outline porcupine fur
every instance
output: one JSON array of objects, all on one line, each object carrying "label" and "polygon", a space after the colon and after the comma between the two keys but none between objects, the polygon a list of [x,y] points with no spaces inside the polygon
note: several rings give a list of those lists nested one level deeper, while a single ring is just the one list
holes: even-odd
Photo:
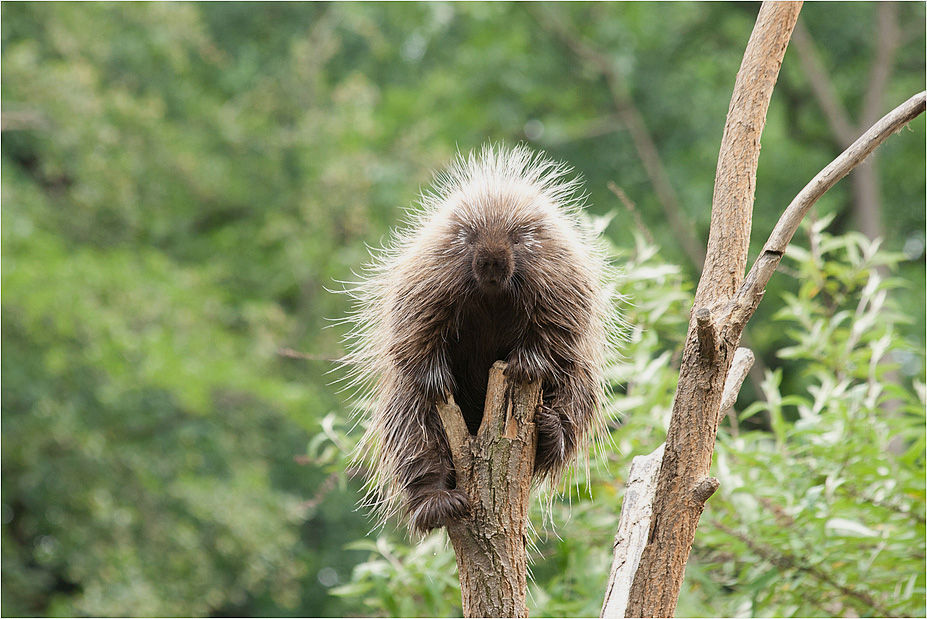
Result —
[{"label": "porcupine fur", "polygon": [[542,380],[542,403],[535,414],[539,432],[534,479],[556,480],[601,421],[604,358],[609,341],[609,313],[602,283],[607,266],[592,234],[575,218],[582,198],[577,197],[577,181],[566,178],[570,170],[520,146],[510,149],[487,146],[477,155],[459,156],[424,195],[405,229],[394,236],[390,245],[376,257],[363,281],[352,291],[358,304],[348,359],[357,381],[368,387],[370,417],[358,453],[373,469],[370,499],[384,517],[403,510],[415,532],[427,532],[469,512],[469,500],[457,486],[449,446],[435,406],[449,391],[459,406],[471,434],[476,434],[482,417],[489,369],[496,360],[507,361],[506,377],[520,381]]}]

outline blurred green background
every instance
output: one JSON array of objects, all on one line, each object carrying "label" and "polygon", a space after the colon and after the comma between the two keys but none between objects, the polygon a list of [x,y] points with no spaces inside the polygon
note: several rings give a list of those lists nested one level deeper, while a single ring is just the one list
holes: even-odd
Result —
[{"label": "blurred green background", "polygon": [[[439,534],[416,547],[391,525],[379,530],[357,506],[363,481],[346,459],[358,432],[351,424],[351,394],[334,386],[349,304],[337,283],[352,280],[442,164],[488,141],[527,144],[567,163],[584,177],[591,215],[611,216],[605,234],[629,269],[630,316],[655,336],[646,353],[670,369],[685,330],[685,311],[707,234],[717,151],[736,73],[759,6],[753,3],[464,4],[442,3],[2,3],[2,611],[3,615],[336,615],[453,612],[453,560]],[[873,120],[924,88],[924,3],[809,3],[804,9],[771,103],[757,182],[752,257],[791,198]],[[813,214],[835,237],[856,230],[883,239],[898,350],[891,376],[895,399],[923,392],[925,311],[925,121],[920,117],[820,201]],[[599,563],[583,560],[592,547],[608,556],[627,460],[662,441],[660,422],[638,429],[626,401],[608,490],[586,520],[582,498],[573,500],[575,530],[539,538],[532,613],[597,613],[604,578]],[[806,393],[810,379],[795,356],[776,354],[792,341],[774,317],[786,293],[816,304],[822,297],[800,294],[801,266],[776,276],[747,334],[761,364],[740,402],[770,402],[761,382],[777,375],[782,395]],[[736,573],[724,581],[707,566],[776,561],[706,521],[728,554],[696,548],[682,608],[691,614],[769,612],[734,599]],[[914,503],[909,564],[923,567],[923,480],[893,496]],[[769,414],[744,417],[741,427],[789,442]],[[672,385],[659,384],[659,393],[639,390],[641,409],[672,396]],[[911,581],[907,599],[922,605],[924,579]],[[922,444],[907,465],[923,476]],[[861,600],[835,589],[850,600],[831,611],[845,613]],[[767,574],[753,577],[757,591],[773,587]],[[887,551],[866,546],[864,557],[886,559]],[[814,576],[820,557],[794,573]],[[870,245],[847,244],[847,261]],[[598,570],[586,591],[582,569]],[[640,357],[631,337],[628,366]],[[821,264],[820,277],[842,273]]]}]

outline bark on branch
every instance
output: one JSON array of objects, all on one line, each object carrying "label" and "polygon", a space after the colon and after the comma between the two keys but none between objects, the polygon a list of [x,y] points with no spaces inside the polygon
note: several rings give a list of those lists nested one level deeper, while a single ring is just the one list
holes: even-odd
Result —
[{"label": "bark on branch", "polygon": [[693,306],[710,312],[692,312],[673,410],[659,476],[647,542],[632,584],[625,616],[670,617],[674,612],[696,527],[705,503],[718,484],[708,475],[717,427],[722,392],[743,328],[731,332],[722,311],[740,288],[747,259],[760,140],[767,110],[785,50],[800,9],[801,2],[763,2],[736,80],[719,156],[706,261]]},{"label": "bark on branch", "polygon": [[483,419],[477,436],[470,435],[459,409],[450,397],[448,403],[440,404],[438,410],[448,438],[456,472],[458,487],[466,491],[471,503],[471,515],[447,526],[449,537],[454,547],[461,586],[463,612],[465,617],[526,617],[527,566],[526,535],[531,483],[537,444],[537,429],[533,420],[541,389],[540,382],[525,385],[508,383],[504,375],[505,363],[498,361],[490,371]]}]

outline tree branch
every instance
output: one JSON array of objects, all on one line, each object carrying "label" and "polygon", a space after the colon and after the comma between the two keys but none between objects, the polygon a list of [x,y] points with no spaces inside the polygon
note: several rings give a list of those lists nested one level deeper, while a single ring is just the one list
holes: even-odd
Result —
[{"label": "tree branch", "polygon": [[639,159],[671,227],[684,252],[697,267],[701,267],[706,257],[693,231],[693,225],[688,221],[653,139],[641,114],[628,91],[624,80],[607,55],[597,50],[556,22],[546,19],[536,10],[532,12],[541,26],[561,40],[573,54],[595,69],[605,80],[612,98],[619,121],[628,132]]},{"label": "tree branch", "polygon": [[[893,2],[879,2],[876,9],[876,47],[866,91],[864,95],[858,124],[854,126],[846,109],[842,105],[827,71],[823,67],[810,34],[800,22],[795,29],[794,39],[799,61],[808,78],[810,87],[832,132],[842,148],[847,148],[861,131],[874,124],[879,117],[885,89],[892,71],[895,53],[901,42],[897,24],[897,8]],[[883,231],[878,180],[874,160],[870,160],[857,171],[852,178],[853,209],[860,230],[871,239],[881,236]]]},{"label": "tree branch", "polygon": [[650,527],[656,483],[664,453],[665,445],[662,445],[650,454],[645,456],[636,456],[632,461],[622,505],[618,529],[615,537],[613,561],[601,614],[602,619],[614,619],[625,616],[631,585],[638,568],[641,556],[646,545]]},{"label": "tree branch", "polygon": [[[885,140],[925,110],[927,93],[919,93],[884,117],[819,174],[796,197],[783,214],[749,274],[730,300],[720,308],[732,280],[736,281],[739,252],[710,251],[700,283],[686,345],[673,412],[655,494],[648,543],[641,554],[625,612],[627,616],[670,616],[674,610],[684,567],[704,502],[717,489],[717,481],[707,475],[721,412],[733,405],[738,388],[750,366],[749,351],[731,352],[763,296],[764,290],[802,218],[819,198]],[[729,176],[721,172],[726,166],[719,161],[712,234],[722,248],[734,243],[747,243],[752,206],[744,214],[742,205],[752,199],[753,181],[750,170]],[[767,40],[756,32],[765,27],[788,39],[788,22],[794,23],[799,6],[764,3],[744,59],[747,64],[753,42]],[[749,146],[760,146],[754,129],[762,123],[745,121],[733,106],[727,122],[740,137],[729,140],[727,127],[720,160],[724,161],[727,148],[750,160],[755,175],[756,154],[741,141],[747,136]],[[732,101],[738,101],[738,88],[771,88],[774,80],[760,79],[742,85],[739,77]],[[774,38],[765,45],[780,49]],[[770,62],[781,62],[781,56],[766,58]],[[741,201],[730,198],[730,192],[734,191]],[[722,392],[720,377],[727,377]],[[609,598],[621,596],[609,590]]]},{"label": "tree branch", "polygon": [[899,130],[925,110],[925,91],[915,95],[886,115],[810,181],[791,203],[780,218],[732,304],[731,316],[734,323],[743,325],[752,315],[762,296],[765,287],[782,258],[787,246],[803,218],[818,199],[839,180],[859,164],[888,137]]},{"label": "tree branch", "polygon": [[731,424],[735,437],[738,426],[737,417],[733,408],[735,404],[743,382],[750,371],[755,361],[755,354],[749,348],[737,348],[734,358],[723,389],[719,411],[719,422],[726,414],[731,413]]},{"label": "tree branch", "polygon": [[793,38],[794,47],[800,65],[808,80],[809,86],[823,113],[828,126],[840,144],[844,148],[851,143],[857,132],[846,109],[841,103],[831,80],[820,59],[809,31],[803,22],[799,22],[794,29]]},{"label": "tree branch", "polygon": [[769,103],[789,38],[801,6],[800,2],[769,3],[764,1],[737,76],[722,140],[716,176],[706,262],[695,296],[695,307],[708,307],[710,302],[732,297],[739,287],[746,264],[761,136]]},{"label": "tree branch", "polygon": [[[753,354],[737,347],[745,326],[761,300],[767,284],[801,220],[818,198],[854,167],[860,164],[880,143],[925,110],[925,93],[920,93],[883,118],[821,172],[796,197],[783,214],[748,276],[743,277],[749,240],[760,139],[770,98],[787,44],[800,10],[801,2],[763,2],[735,84],[719,157],[706,262],[696,293],[668,432],[649,519],[633,517],[636,526],[649,528],[645,549],[619,552],[619,542],[628,532],[618,531],[615,560],[603,615],[617,612],[611,601],[626,599],[622,591],[616,591],[617,574],[627,572],[640,557],[624,610],[625,616],[673,616],[695,530],[705,503],[719,485],[708,473],[721,413],[732,406]],[[643,487],[625,501],[648,495]],[[636,514],[648,514],[649,506],[636,506]]]},{"label": "tree branch", "polygon": [[[697,317],[693,311],[656,492],[648,540],[632,584],[625,616],[673,616],[692,542],[705,501],[716,486],[708,475],[719,420],[718,415],[723,388],[741,331],[734,338],[724,332],[723,316],[713,317],[719,335],[711,344],[716,350],[714,356],[706,356],[707,338],[699,345]],[[740,288],[747,257],[760,139],[768,106],[785,50],[800,9],[801,2],[763,2],[735,84],[719,156],[706,261],[693,306],[714,311],[723,307]]]}]

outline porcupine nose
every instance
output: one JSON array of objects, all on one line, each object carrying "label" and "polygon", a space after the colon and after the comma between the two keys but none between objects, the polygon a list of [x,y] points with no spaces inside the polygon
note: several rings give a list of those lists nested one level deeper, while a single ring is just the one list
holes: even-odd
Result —
[{"label": "porcupine nose", "polygon": [[511,276],[514,268],[511,251],[507,246],[480,246],[474,254],[473,263],[473,272],[479,284],[485,288],[496,289],[503,287]]}]

